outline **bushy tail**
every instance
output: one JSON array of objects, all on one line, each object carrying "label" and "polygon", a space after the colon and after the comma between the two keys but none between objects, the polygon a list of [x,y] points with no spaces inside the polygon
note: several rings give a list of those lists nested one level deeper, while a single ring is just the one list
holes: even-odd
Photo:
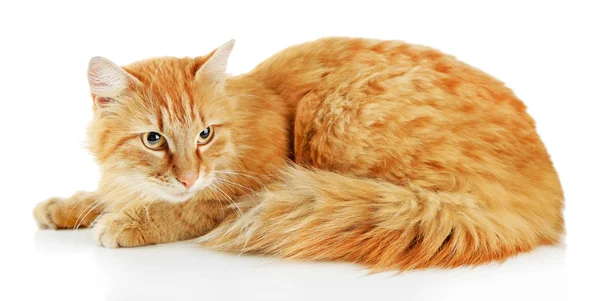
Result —
[{"label": "bushy tail", "polygon": [[218,227],[199,239],[203,245],[220,250],[269,254],[282,257],[315,260],[341,260],[365,264],[377,270],[398,269],[402,270],[429,267],[451,267],[484,263],[495,260],[502,260],[519,252],[527,251],[539,245],[557,243],[561,237],[562,221],[560,210],[551,213],[509,206],[511,195],[505,195],[502,200],[491,205],[472,194],[429,191],[413,185],[401,186],[369,179],[363,179],[322,171],[291,168],[282,181],[272,185],[266,191],[254,194],[238,204],[242,212],[227,219]]}]

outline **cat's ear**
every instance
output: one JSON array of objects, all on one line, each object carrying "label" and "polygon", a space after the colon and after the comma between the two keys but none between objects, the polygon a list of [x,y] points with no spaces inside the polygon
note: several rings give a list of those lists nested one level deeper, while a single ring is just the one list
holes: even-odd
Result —
[{"label": "cat's ear", "polygon": [[235,44],[235,40],[231,40],[224,44],[212,52],[209,57],[199,69],[196,73],[195,77],[197,80],[201,80],[209,82],[213,84],[218,84],[223,82],[226,78],[226,72],[228,60],[231,53]]},{"label": "cat's ear", "polygon": [[100,57],[93,57],[90,61],[88,67],[88,79],[90,90],[93,95],[95,105],[101,108],[112,102],[114,98],[120,95],[132,84],[136,83],[136,78],[134,77],[122,68],[106,58]]}]

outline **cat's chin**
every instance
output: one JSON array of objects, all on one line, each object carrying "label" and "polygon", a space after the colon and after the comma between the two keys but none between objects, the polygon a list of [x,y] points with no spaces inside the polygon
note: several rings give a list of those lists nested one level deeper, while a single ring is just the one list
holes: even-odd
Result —
[{"label": "cat's chin", "polygon": [[191,199],[197,192],[195,191],[188,191],[177,193],[161,191],[157,191],[156,195],[159,199],[170,202],[174,203],[178,203],[185,202]]}]

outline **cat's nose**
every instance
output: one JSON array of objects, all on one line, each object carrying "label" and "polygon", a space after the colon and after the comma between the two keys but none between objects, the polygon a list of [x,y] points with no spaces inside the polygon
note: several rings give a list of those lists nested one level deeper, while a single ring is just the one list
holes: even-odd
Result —
[{"label": "cat's nose", "polygon": [[193,185],[198,179],[199,175],[196,173],[187,173],[179,176],[177,176],[177,180],[180,182],[188,189],[193,186]]}]

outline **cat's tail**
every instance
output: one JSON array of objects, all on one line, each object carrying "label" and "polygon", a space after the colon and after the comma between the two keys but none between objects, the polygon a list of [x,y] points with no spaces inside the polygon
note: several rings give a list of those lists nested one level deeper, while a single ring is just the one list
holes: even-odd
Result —
[{"label": "cat's tail", "polygon": [[[199,239],[202,244],[211,248],[236,252],[261,253],[290,258],[316,260],[341,260],[365,264],[377,270],[398,269],[402,270],[431,267],[451,267],[478,264],[504,259],[519,252],[527,251],[539,245],[558,243],[562,235],[563,224],[560,205],[545,205],[539,200],[525,200],[511,201],[510,198],[522,197],[506,193],[493,206],[483,199],[467,193],[440,192],[432,191],[413,185],[399,186],[381,181],[351,177],[324,171],[290,168],[284,180],[269,187],[266,191],[257,193],[238,203],[237,214],[227,219],[218,227]],[[523,202],[541,205],[513,206],[508,205]]]}]

